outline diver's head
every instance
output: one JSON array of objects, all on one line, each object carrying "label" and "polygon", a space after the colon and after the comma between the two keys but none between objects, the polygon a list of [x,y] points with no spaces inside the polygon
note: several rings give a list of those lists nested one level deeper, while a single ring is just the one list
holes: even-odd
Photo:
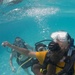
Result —
[{"label": "diver's head", "polygon": [[63,35],[58,35],[57,42],[61,48],[61,50],[63,50],[68,49],[71,43],[71,38],[69,34],[67,33],[63,33]]},{"label": "diver's head", "polygon": [[17,38],[16,36],[15,41],[18,42],[22,41],[22,38],[18,37]]},{"label": "diver's head", "polygon": [[35,45],[35,50],[37,51],[41,51],[46,50],[46,45],[42,43],[39,43]]},{"label": "diver's head", "polygon": [[51,34],[51,38],[52,38],[54,42],[58,43],[61,48],[61,50],[67,49],[71,42],[71,38],[69,34],[67,32],[63,31],[57,31],[59,32],[55,32]]},{"label": "diver's head", "polygon": [[14,45],[21,47],[22,47],[26,46],[24,45],[25,43],[23,39],[19,37],[16,37],[14,43]]}]

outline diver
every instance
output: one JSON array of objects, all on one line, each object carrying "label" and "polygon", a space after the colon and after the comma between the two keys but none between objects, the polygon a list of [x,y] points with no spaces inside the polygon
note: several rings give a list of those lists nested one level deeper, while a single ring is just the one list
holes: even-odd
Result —
[{"label": "diver", "polygon": [[[16,49],[12,49],[12,53],[10,55],[10,65],[13,72],[16,72],[16,70],[13,65],[13,61],[12,61],[15,56],[16,60],[16,61],[20,67],[21,66],[25,71],[25,73],[26,71],[28,75],[31,75],[28,69],[28,67],[32,66],[32,62],[34,59],[30,57],[26,57],[25,55],[21,54],[16,51],[14,50]],[[30,45],[26,44],[22,38],[18,37],[16,37],[14,42],[13,45],[23,48],[30,49],[30,50],[34,50]]]},{"label": "diver", "polygon": [[[30,73],[27,68],[30,67],[31,67],[31,71],[33,68],[32,69],[33,65],[38,63],[38,61],[37,60],[30,57],[27,57],[17,52],[13,49],[12,48],[12,53],[10,55],[10,65],[12,69],[13,72],[16,72],[15,68],[13,66],[13,62],[12,64],[13,57],[15,57],[18,64],[24,69],[25,69],[25,71],[29,74]],[[24,48],[29,49],[33,49],[34,50],[31,46],[25,43],[24,40],[19,37],[16,37],[14,42],[13,45]],[[45,50],[46,47],[47,46],[42,43],[38,43],[40,44],[35,45],[35,49],[36,51],[40,51]]]},{"label": "diver", "polygon": [[[66,49],[63,49],[67,51],[65,52],[63,58],[59,61],[61,62],[65,62],[65,64],[62,69],[61,71],[54,75],[73,75],[74,73],[74,69],[75,65],[74,67],[75,57],[75,51],[74,40],[75,39],[71,38],[72,37],[68,34],[66,39],[65,40],[65,41],[68,40],[67,44],[66,43],[63,45],[68,45],[67,46]],[[57,39],[58,41],[57,37],[58,39],[58,36],[56,36],[61,34],[59,33],[64,31],[58,31],[60,32],[55,32],[50,36],[54,39],[55,43]],[[61,40],[61,38],[59,36],[60,40]],[[62,39],[63,41],[64,39],[64,38]],[[62,45],[62,43],[59,44]],[[63,36],[62,34],[61,37]],[[59,40],[58,42],[60,42]]]},{"label": "diver", "polygon": [[[48,50],[47,49],[47,45],[43,44],[45,43],[40,42],[39,43],[35,43],[35,51],[39,52],[44,51]],[[39,66],[41,69],[42,66],[36,58],[36,62],[34,61],[32,62],[35,62],[32,67],[32,70],[35,75],[36,75],[35,69],[36,70],[37,70]]]},{"label": "diver", "polygon": [[[40,40],[40,42],[37,42],[35,45],[35,49],[37,52],[46,51],[47,51],[47,45],[43,44]],[[43,67],[42,66],[39,62],[37,63],[35,63],[32,68],[35,75],[36,75],[36,71],[38,70],[39,67],[39,69]],[[44,39],[43,43],[45,41]]]},{"label": "diver", "polygon": [[75,39],[71,38],[71,44],[69,45],[69,49],[64,55],[65,59],[63,60],[65,63],[65,64],[62,70],[60,71],[56,74],[54,75],[75,75],[75,49],[74,40]]},{"label": "diver", "polygon": [[[55,68],[61,64],[58,64],[59,62],[62,63],[60,62],[63,58],[65,53],[69,50],[69,46],[71,42],[71,38],[69,34],[67,32],[63,31],[57,31],[59,32],[55,32],[51,34],[51,38],[53,39],[54,45],[53,44],[54,48],[53,46],[54,49],[47,51],[39,51],[41,52],[29,51],[29,50],[25,48],[21,48],[17,46],[15,46],[6,41],[1,44],[5,47],[7,46],[16,50],[16,51],[29,57],[37,58],[37,59],[42,66],[43,66],[44,62],[46,62],[48,63],[44,64],[47,66],[47,70],[45,74],[44,74],[40,72],[40,68],[38,67],[39,68],[35,71],[36,73],[34,74],[39,75],[52,75],[56,74],[56,70],[58,70]],[[49,46],[49,50],[52,45],[51,43]],[[45,60],[45,58],[50,58],[46,61]]]}]

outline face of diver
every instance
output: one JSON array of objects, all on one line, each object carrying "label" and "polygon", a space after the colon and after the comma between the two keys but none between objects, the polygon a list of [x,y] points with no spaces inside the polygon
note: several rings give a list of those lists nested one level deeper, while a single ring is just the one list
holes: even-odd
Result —
[{"label": "face of diver", "polygon": [[20,38],[16,38],[16,42],[20,42],[22,40]]},{"label": "face of diver", "polygon": [[46,50],[46,48],[42,46],[38,48],[38,51],[42,51]]},{"label": "face of diver", "polygon": [[24,47],[24,43],[23,42],[20,38],[16,38],[15,41],[16,41],[16,45],[20,47]]},{"label": "face of diver", "polygon": [[63,42],[58,40],[57,42],[59,45],[61,49],[62,50],[63,50],[67,49],[69,44],[68,41]]}]

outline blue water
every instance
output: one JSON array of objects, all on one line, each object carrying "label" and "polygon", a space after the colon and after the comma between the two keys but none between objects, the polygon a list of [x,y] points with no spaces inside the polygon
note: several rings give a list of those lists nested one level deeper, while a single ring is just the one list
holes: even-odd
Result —
[{"label": "blue water", "polygon": [[[20,3],[16,4],[11,4],[10,6],[9,2],[3,3],[5,4],[0,5],[0,45],[3,41],[7,41],[6,40],[10,42],[11,43],[13,43],[15,37],[18,36],[22,37],[27,43],[34,47],[34,44],[39,41],[45,39],[50,39],[50,34],[55,31],[61,30],[65,30],[65,31],[69,32],[72,37],[75,38],[75,0],[24,0]],[[26,75],[24,71],[21,68],[19,74],[13,73],[10,68],[9,63],[9,59],[10,53],[6,52],[7,48],[2,47],[1,45],[0,48],[0,75]],[[17,69],[18,67],[18,66],[15,60],[14,59],[14,64]]]}]

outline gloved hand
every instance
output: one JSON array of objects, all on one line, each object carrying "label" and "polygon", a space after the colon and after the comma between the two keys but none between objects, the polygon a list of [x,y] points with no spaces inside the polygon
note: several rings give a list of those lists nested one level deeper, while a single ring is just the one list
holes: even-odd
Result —
[{"label": "gloved hand", "polygon": [[5,47],[8,46],[12,45],[7,41],[4,41],[1,45]]},{"label": "gloved hand", "polygon": [[13,72],[14,72],[15,74],[16,70],[13,66],[12,71]]}]

